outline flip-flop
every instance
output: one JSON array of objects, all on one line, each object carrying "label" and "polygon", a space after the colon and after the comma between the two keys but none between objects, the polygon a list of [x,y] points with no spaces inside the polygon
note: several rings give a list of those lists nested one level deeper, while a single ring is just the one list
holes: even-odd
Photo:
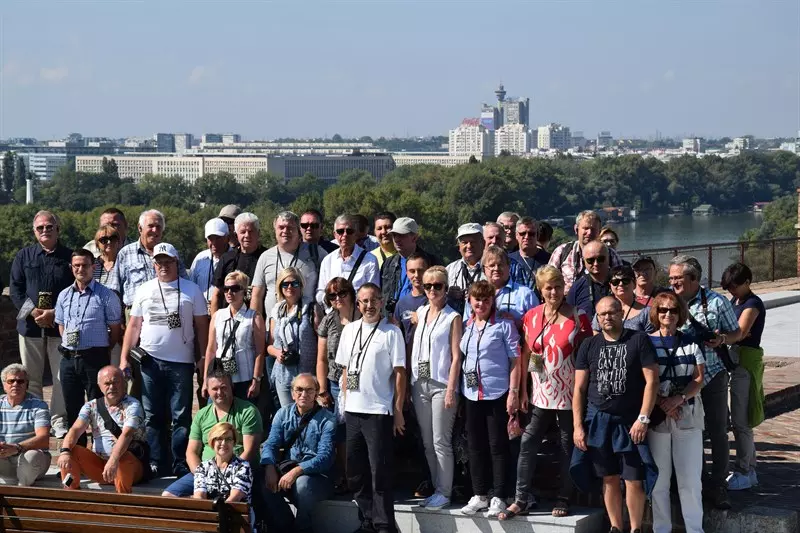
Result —
[{"label": "flip-flop", "polygon": [[563,498],[558,498],[552,510],[552,517],[565,517],[569,515],[569,503],[567,499]]},{"label": "flip-flop", "polygon": [[499,513],[498,516],[498,520],[503,521],[509,520],[517,516],[521,516],[528,515],[530,510],[534,504],[530,502],[523,502],[517,500],[511,505],[516,505],[519,509],[519,511],[512,511],[508,509]]}]

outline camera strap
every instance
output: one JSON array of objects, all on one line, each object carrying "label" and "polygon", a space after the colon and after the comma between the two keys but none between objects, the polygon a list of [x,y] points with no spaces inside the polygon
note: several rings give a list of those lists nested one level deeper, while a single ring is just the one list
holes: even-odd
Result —
[{"label": "camera strap", "polygon": [[354,278],[363,261],[364,257],[366,256],[367,252],[366,250],[362,250],[357,259],[347,279],[352,284]]}]

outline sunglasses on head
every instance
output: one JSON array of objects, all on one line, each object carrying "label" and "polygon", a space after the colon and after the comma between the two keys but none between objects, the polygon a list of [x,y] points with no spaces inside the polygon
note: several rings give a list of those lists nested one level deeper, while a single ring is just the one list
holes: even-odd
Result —
[{"label": "sunglasses on head", "polygon": [[319,229],[320,227],[320,223],[311,223],[305,222],[307,223],[301,223],[300,226],[303,229]]},{"label": "sunglasses on head", "polygon": [[290,281],[284,281],[280,283],[280,287],[281,289],[292,288],[299,288],[301,283],[297,280],[292,280]]},{"label": "sunglasses on head", "polygon": [[43,225],[35,226],[35,230],[40,233],[44,232],[45,231],[51,231],[56,227],[52,224],[47,224]]},{"label": "sunglasses on head", "polygon": [[345,234],[350,235],[354,234],[355,230],[352,228],[347,227],[349,228],[339,228],[335,230],[335,233],[340,236]]},{"label": "sunglasses on head", "polygon": [[679,310],[675,307],[658,307],[657,310],[659,314],[670,314],[677,315]]},{"label": "sunglasses on head", "polygon": [[434,290],[435,291],[440,291],[444,288],[444,284],[439,282],[435,283],[424,283],[422,288],[426,291]]},{"label": "sunglasses on head", "polygon": [[610,280],[610,284],[613,286],[617,286],[621,284],[626,285],[634,281],[630,278],[614,278]]},{"label": "sunglasses on head", "polygon": [[594,265],[595,263],[600,264],[604,264],[606,261],[606,257],[602,255],[601,256],[593,257],[586,257],[585,260],[586,264],[590,265]]},{"label": "sunglasses on head", "polygon": [[340,290],[342,291],[335,292],[331,292],[327,294],[329,301],[333,301],[339,299],[343,299],[350,294],[349,291],[345,290]]},{"label": "sunglasses on head", "polygon": [[242,286],[237,284],[237,285],[224,286],[223,289],[224,292],[237,293],[243,290]]},{"label": "sunglasses on head", "polygon": [[113,236],[105,236],[98,238],[98,242],[104,245],[108,244],[111,242],[117,242],[119,239],[119,237],[115,235]]}]

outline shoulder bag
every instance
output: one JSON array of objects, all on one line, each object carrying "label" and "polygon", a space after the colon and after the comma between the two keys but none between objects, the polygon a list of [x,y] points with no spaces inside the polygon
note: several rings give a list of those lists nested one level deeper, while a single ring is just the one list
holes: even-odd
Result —
[{"label": "shoulder bag", "polygon": [[[148,480],[151,474],[150,463],[150,450],[149,445],[146,441],[132,440],[127,449],[142,463],[143,477],[142,481]],[[123,431],[111,416],[105,404],[105,399],[102,397],[96,400],[96,408],[106,427],[114,436],[118,440]]]},{"label": "shoulder bag", "polygon": [[285,442],[283,447],[285,458],[277,463],[275,466],[280,476],[284,475],[290,471],[298,465],[296,461],[289,459],[291,449],[305,428],[307,427],[311,420],[321,408],[318,404],[315,404],[311,411],[302,417],[297,428],[290,438]]}]

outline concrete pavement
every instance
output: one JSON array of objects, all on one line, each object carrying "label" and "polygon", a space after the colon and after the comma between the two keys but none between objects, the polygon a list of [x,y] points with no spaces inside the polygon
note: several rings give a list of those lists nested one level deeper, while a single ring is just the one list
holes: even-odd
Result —
[{"label": "concrete pavement", "polygon": [[800,303],[794,303],[789,305],[767,309],[765,326],[761,344],[766,356],[777,357],[787,357],[800,358]]}]

